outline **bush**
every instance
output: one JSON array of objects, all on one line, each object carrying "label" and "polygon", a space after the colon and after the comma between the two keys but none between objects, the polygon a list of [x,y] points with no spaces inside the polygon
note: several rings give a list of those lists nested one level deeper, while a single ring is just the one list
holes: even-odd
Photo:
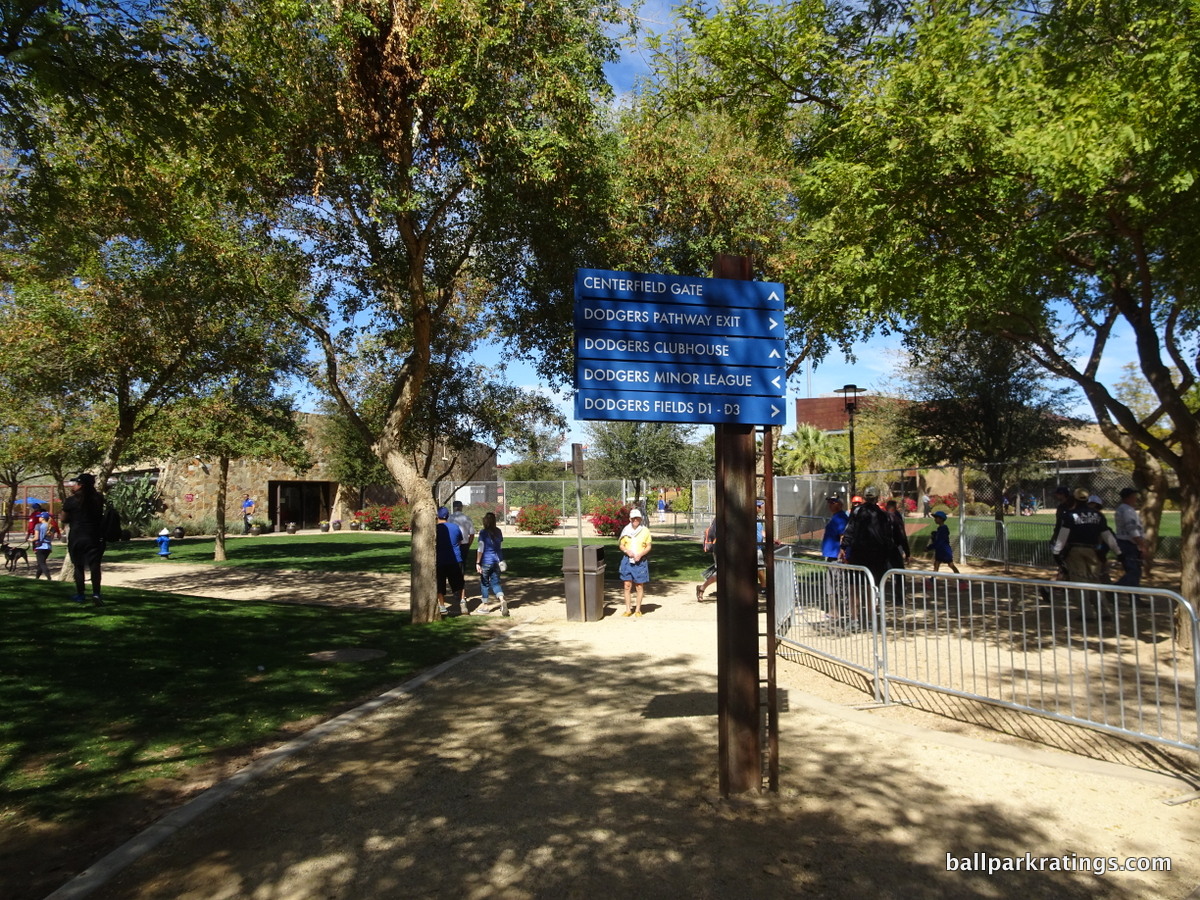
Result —
[{"label": "bush", "polygon": [[952,492],[944,495],[931,495],[931,504],[934,509],[941,507],[950,512],[956,512],[959,506],[959,500],[956,493]]},{"label": "bush", "polygon": [[122,527],[135,536],[146,534],[151,521],[162,508],[161,496],[155,483],[151,481],[149,474],[134,481],[123,481],[110,486],[106,492],[105,497],[121,517]]},{"label": "bush", "polygon": [[690,513],[692,510],[692,496],[690,488],[685,488],[680,490],[677,496],[671,503],[671,508],[673,512],[682,513]]},{"label": "bush", "polygon": [[374,531],[405,531],[409,529],[411,516],[410,510],[407,504],[401,503],[394,506],[369,506],[354,513],[354,520],[363,530]]},{"label": "bush", "polygon": [[588,518],[598,535],[616,537],[629,521],[629,512],[632,507],[615,498],[610,497],[598,500],[591,508],[591,513]]},{"label": "bush", "polygon": [[911,515],[917,511],[917,502],[914,498],[905,497],[903,500],[904,509],[907,515]]},{"label": "bush", "polygon": [[545,504],[524,505],[517,516],[516,523],[518,530],[525,531],[531,534],[545,534],[553,532],[560,525],[560,518],[555,508]]}]

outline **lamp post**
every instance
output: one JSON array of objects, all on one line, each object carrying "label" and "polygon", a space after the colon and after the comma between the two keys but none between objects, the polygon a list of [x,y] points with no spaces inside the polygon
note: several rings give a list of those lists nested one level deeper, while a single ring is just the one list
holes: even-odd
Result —
[{"label": "lamp post", "polygon": [[850,472],[850,493],[852,497],[856,492],[855,445],[854,438],[855,416],[857,409],[857,395],[865,390],[854,384],[848,384],[833,392],[843,395],[845,407],[848,417]]}]

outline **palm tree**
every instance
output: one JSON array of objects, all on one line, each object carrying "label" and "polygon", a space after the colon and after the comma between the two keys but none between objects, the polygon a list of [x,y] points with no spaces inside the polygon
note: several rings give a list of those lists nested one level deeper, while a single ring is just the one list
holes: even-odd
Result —
[{"label": "palm tree", "polygon": [[830,435],[810,424],[799,424],[791,434],[784,435],[775,454],[774,464],[776,473],[782,475],[813,474],[835,470],[840,466],[841,458],[840,449]]}]

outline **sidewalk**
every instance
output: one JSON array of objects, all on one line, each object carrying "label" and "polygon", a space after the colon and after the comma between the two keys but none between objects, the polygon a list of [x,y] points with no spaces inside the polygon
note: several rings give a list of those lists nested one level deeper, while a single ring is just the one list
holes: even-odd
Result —
[{"label": "sidewalk", "polygon": [[[778,796],[725,801],[717,798],[715,603],[696,604],[693,585],[658,585],[647,600],[645,617],[583,624],[563,622],[561,597],[546,596],[514,609],[515,628],[406,693],[307,747],[199,816],[93,894],[101,898],[628,897],[874,897],[1187,898],[1200,882],[1200,831],[1195,804],[1165,805],[1191,788],[1177,779],[1039,748],[915,710],[868,711],[869,697],[802,666],[780,662],[782,791]],[[1170,856],[1171,873],[1054,871],[978,873],[947,870],[946,855],[962,858],[985,852],[992,857],[1093,857]]]}]

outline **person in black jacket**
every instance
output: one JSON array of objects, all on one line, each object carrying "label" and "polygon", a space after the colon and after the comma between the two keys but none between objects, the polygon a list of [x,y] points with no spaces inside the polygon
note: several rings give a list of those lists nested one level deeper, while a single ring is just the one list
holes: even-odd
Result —
[{"label": "person in black jacket", "polygon": [[64,502],[62,510],[62,522],[68,526],[67,547],[74,571],[76,593],[72,599],[77,603],[84,603],[85,570],[90,576],[92,588],[91,602],[97,606],[103,605],[101,597],[101,563],[106,548],[104,523],[105,515],[105,500],[95,488],[95,476],[89,473],[82,473],[68,483],[71,494]]}]

